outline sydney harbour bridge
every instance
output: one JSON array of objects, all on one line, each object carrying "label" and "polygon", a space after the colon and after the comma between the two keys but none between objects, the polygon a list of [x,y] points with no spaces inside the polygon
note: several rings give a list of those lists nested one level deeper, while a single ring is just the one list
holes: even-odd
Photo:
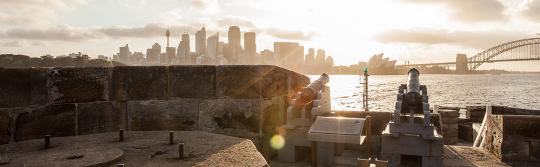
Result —
[{"label": "sydney harbour bridge", "polygon": [[457,54],[455,62],[428,63],[420,64],[412,64],[398,65],[403,67],[442,66],[455,66],[458,73],[465,73],[471,71],[477,70],[481,65],[488,63],[504,62],[517,61],[540,61],[540,38],[527,38],[529,39],[524,39],[507,42],[490,48],[478,53],[471,57],[467,57],[467,55],[463,54]]}]

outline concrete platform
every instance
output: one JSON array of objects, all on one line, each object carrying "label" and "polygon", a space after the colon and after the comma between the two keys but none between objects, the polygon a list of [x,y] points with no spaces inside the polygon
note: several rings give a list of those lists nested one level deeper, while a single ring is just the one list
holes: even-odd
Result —
[{"label": "concrete platform", "polygon": [[[128,166],[243,166],[265,166],[267,163],[263,156],[258,152],[255,146],[250,140],[210,133],[194,131],[174,131],[175,145],[169,145],[169,131],[124,131],[125,142],[118,142],[118,132],[68,137],[51,138],[51,148],[44,150],[44,139],[38,139],[4,145],[0,145],[0,166],[105,166],[121,164]],[[178,142],[184,142],[184,160],[178,159]]]},{"label": "concrete platform", "polygon": [[446,167],[477,167],[475,166],[482,167],[506,167],[511,165],[501,162],[495,156],[481,148],[477,148],[466,146],[458,146],[444,145],[444,154],[443,165]]},{"label": "concrete platform", "polygon": [[[490,153],[480,148],[475,148],[468,146],[444,145],[443,166],[446,167],[497,167],[520,166],[538,166],[538,164],[523,162],[516,162],[508,163],[502,162]],[[341,156],[337,156],[333,166],[336,167],[357,167],[355,157],[358,157],[360,153],[357,151],[349,150],[345,150]],[[305,161],[294,163],[281,163],[273,160],[269,162],[271,167],[284,167],[288,166],[297,167],[311,167],[310,162]]]}]

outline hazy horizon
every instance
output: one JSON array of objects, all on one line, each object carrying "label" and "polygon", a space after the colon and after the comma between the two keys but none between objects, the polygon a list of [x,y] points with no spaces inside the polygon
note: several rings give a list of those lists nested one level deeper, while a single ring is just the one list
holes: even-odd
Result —
[{"label": "hazy horizon", "polygon": [[[0,5],[4,10],[0,12],[0,54],[24,54],[32,56],[40,56],[45,54],[64,55],[74,52],[82,52],[91,56],[103,55],[111,57],[118,51],[118,47],[129,44],[131,50],[143,52],[156,42],[166,46],[165,29],[171,29],[171,46],[178,46],[180,34],[186,32],[190,34],[193,48],[195,30],[206,27],[208,37],[219,31],[221,41],[226,41],[228,27],[234,25],[240,26],[242,32],[253,31],[257,33],[257,51],[273,48],[273,42],[297,41],[307,49],[311,47],[325,49],[327,56],[332,56],[336,65],[348,65],[363,61],[375,54],[382,53],[401,64],[406,60],[415,63],[454,61],[456,53],[464,53],[470,56],[496,45],[514,40],[540,37],[540,0],[510,0],[506,1],[490,0],[463,1],[459,0],[383,0],[370,2],[349,0],[345,1],[301,0],[290,1],[282,0],[271,1],[255,0],[66,0],[4,0]],[[540,71],[540,61],[485,64],[480,69],[499,68],[518,71]]]}]

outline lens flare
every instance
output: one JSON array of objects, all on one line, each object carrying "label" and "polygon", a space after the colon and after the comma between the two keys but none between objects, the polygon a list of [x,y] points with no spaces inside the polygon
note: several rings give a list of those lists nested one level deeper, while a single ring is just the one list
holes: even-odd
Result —
[{"label": "lens flare", "polygon": [[270,145],[273,149],[278,150],[282,149],[284,147],[285,143],[285,141],[284,137],[278,134],[273,136],[272,137],[270,140]]}]

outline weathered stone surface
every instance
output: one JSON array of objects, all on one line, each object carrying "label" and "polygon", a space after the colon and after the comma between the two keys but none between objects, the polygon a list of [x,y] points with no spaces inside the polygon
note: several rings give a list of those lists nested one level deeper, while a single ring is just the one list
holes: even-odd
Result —
[{"label": "weathered stone surface", "polygon": [[[497,115],[540,115],[540,110],[523,109],[504,106],[492,106],[492,114]],[[467,118],[468,118],[472,121],[477,122],[481,122],[483,119],[486,110],[486,106],[467,106]]]},{"label": "weathered stone surface", "polygon": [[341,116],[355,118],[364,118],[368,115],[372,117],[372,134],[381,134],[384,129],[385,129],[387,124],[388,124],[392,117],[392,113],[390,112],[367,112],[347,111],[334,111],[336,115],[337,116]]},{"label": "weathered stone surface", "polygon": [[305,86],[309,83],[309,79],[305,76],[274,66],[265,66],[243,65],[241,66],[218,66],[216,74],[216,93],[217,97],[227,97],[239,99],[244,99],[267,98],[277,96],[288,95],[288,89],[299,91],[301,87]]},{"label": "weathered stone surface", "polygon": [[158,100],[136,101],[127,101],[128,130],[140,130],[145,131],[152,130],[194,130],[198,116],[197,112],[199,107],[199,100],[195,99],[183,99],[179,100]]},{"label": "weathered stone surface", "polygon": [[458,122],[459,112],[455,110],[444,110],[440,112],[441,121],[441,127],[444,143],[448,145],[457,143],[458,141]]},{"label": "weathered stone surface", "polygon": [[[8,159],[9,163],[1,166],[12,166],[16,167],[31,166],[56,166],[60,167],[71,166],[118,166],[115,164],[123,164],[130,167],[134,166],[159,167],[187,167],[189,166],[258,167],[268,166],[265,160],[251,141],[241,138],[197,131],[174,131],[175,143],[184,142],[184,160],[178,160],[178,144],[172,145],[167,144],[169,131],[126,131],[125,141],[121,143],[113,141],[118,136],[118,132],[101,133],[97,134],[54,138],[50,141],[53,146],[58,146],[45,150],[38,150],[39,146],[43,146],[43,139],[32,140],[4,145],[0,145],[0,150],[3,150],[2,157],[3,162]],[[6,158],[5,150],[9,151]]]},{"label": "weathered stone surface", "polygon": [[260,100],[236,99],[216,99],[214,100],[207,100],[201,104],[199,115],[199,124],[201,129],[210,131],[214,130],[225,129],[242,129],[246,130],[250,132],[259,133],[259,115],[261,112],[261,107],[264,101]]},{"label": "weathered stone surface", "polygon": [[74,104],[62,104],[58,105],[54,105],[37,109],[33,111],[21,113],[16,120],[15,141],[19,141],[31,139],[41,138],[45,135],[50,135],[53,137],[66,136],[70,136],[75,135],[75,131],[76,127],[75,123],[76,115],[76,108]]},{"label": "weathered stone surface", "polygon": [[168,71],[166,66],[118,66],[114,67],[113,74],[113,89],[114,99],[119,101],[132,100],[163,100],[167,99],[167,91],[168,75]]},{"label": "weathered stone surface", "polygon": [[0,108],[18,107],[32,105],[41,104],[45,104],[49,101],[48,97],[47,84],[47,68],[26,68],[8,69],[0,68]]},{"label": "weathered stone surface", "polygon": [[287,110],[284,104],[287,100],[286,98],[280,97],[275,97],[273,98],[265,101],[261,111],[262,115],[262,130],[264,134],[268,134],[270,135],[277,134],[278,132],[278,127],[282,126],[285,122],[284,118],[286,114],[286,110]]},{"label": "weathered stone surface", "polygon": [[503,125],[503,136],[502,155],[503,155],[502,159],[506,161],[531,161],[533,160],[538,161],[540,158],[540,152],[535,152],[530,150],[536,150],[540,149],[535,147],[540,140],[540,133],[538,133],[538,127],[540,127],[540,116],[511,115],[504,115],[502,123]]},{"label": "weathered stone surface", "polygon": [[110,91],[109,87],[110,81],[109,69],[105,67],[69,67],[65,68],[55,68],[50,71],[49,83],[48,87],[51,98],[55,103],[69,103],[80,102],[103,101],[108,100]]},{"label": "weathered stone surface", "polygon": [[473,131],[471,123],[466,123],[468,124],[459,124],[458,127],[458,138],[465,141],[472,142],[473,142]]},{"label": "weathered stone surface", "polygon": [[10,129],[11,120],[7,111],[0,110],[0,144],[4,144],[9,143],[10,137],[10,132],[9,127]]},{"label": "weathered stone surface", "polygon": [[81,135],[97,133],[116,131],[120,129],[121,119],[120,121],[121,116],[121,112],[114,109],[113,105],[109,102],[94,102],[90,103],[79,103],[77,106],[77,114],[78,134]]},{"label": "weathered stone surface", "polygon": [[538,133],[538,128],[540,125],[540,116],[532,115],[493,115],[487,120],[489,120],[486,132],[486,136],[484,148],[503,160],[504,161],[539,161],[540,159],[539,145],[540,137],[540,133]]},{"label": "weathered stone surface", "polygon": [[215,97],[215,91],[216,70],[216,66],[169,66],[169,95],[170,99],[185,98],[210,98]]}]

